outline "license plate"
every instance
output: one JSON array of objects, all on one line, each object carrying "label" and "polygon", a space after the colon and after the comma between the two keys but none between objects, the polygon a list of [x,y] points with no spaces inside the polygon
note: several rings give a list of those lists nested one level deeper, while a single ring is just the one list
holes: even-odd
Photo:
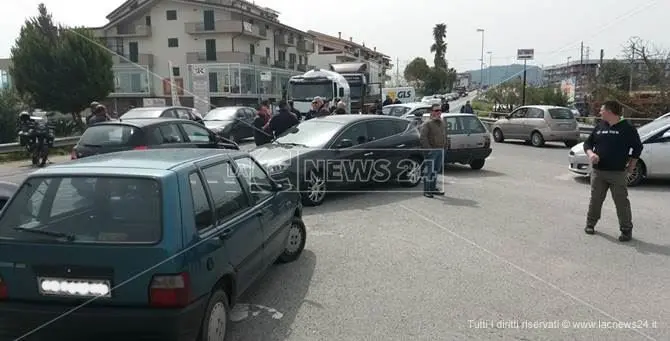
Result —
[{"label": "license plate", "polygon": [[87,297],[111,297],[111,282],[107,280],[91,279],[52,278],[44,277],[39,277],[37,280],[40,294],[47,296]]}]

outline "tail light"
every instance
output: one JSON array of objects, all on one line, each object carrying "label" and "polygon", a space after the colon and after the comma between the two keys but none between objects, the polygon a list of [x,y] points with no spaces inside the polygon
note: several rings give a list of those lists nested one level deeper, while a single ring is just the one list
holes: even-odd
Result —
[{"label": "tail light", "polygon": [[489,148],[491,144],[491,136],[488,134],[486,134],[484,138],[485,139],[484,144],[484,148]]},{"label": "tail light", "polygon": [[71,156],[71,160],[74,160],[78,158],[77,155],[76,148],[73,148],[70,155]]},{"label": "tail light", "polygon": [[147,150],[148,148],[148,146],[138,146],[132,149],[136,150]]},{"label": "tail light", "polygon": [[8,292],[6,284],[3,280],[4,279],[0,278],[0,300],[4,300],[8,298]]},{"label": "tail light", "polygon": [[153,277],[149,290],[150,301],[150,305],[154,307],[168,308],[181,307],[187,306],[191,300],[191,296],[190,279],[188,273],[183,273],[175,275],[157,275]]}]

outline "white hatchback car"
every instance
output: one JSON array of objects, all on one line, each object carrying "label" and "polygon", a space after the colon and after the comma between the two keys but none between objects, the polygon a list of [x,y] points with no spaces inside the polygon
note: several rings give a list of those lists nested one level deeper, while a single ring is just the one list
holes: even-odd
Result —
[{"label": "white hatchback car", "polygon": [[[469,166],[476,171],[484,167],[485,159],[492,153],[490,132],[477,116],[472,114],[452,113],[442,113],[442,118],[446,125],[447,133],[448,147],[445,152],[445,164],[452,163],[457,163]],[[422,121],[430,119],[430,112],[423,115]]]},{"label": "white hatchback car", "polygon": [[[646,178],[670,178],[670,117],[658,119],[638,128],[638,132],[643,143],[644,147],[642,154],[635,170],[629,175],[628,182],[628,186],[635,186],[639,184]],[[580,176],[590,176],[591,170],[591,165],[584,150],[583,143],[579,143],[572,148],[568,155],[569,170],[573,173]]]}]

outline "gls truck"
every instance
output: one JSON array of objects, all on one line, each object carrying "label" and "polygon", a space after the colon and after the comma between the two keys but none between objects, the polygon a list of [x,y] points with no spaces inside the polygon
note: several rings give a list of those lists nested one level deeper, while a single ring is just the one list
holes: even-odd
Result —
[{"label": "gls truck", "polygon": [[399,87],[395,88],[383,88],[381,92],[381,101],[383,102],[388,95],[392,100],[399,99],[403,103],[411,103],[416,101],[416,93],[414,87]]},{"label": "gls truck", "polygon": [[346,79],[338,73],[326,70],[315,69],[306,72],[304,75],[290,77],[288,85],[288,99],[294,101],[294,107],[304,115],[311,109],[311,103],[315,97],[320,97],[327,101],[331,102],[330,106],[336,105],[332,101],[338,98],[344,101],[347,105],[347,112],[351,112],[351,99],[350,88]]},{"label": "gls truck", "polygon": [[371,82],[372,81],[368,63],[335,63],[330,65],[330,71],[336,72],[343,76],[348,82],[351,93],[351,113],[367,112],[366,107],[374,104],[374,101],[378,98],[381,85],[381,83]]}]

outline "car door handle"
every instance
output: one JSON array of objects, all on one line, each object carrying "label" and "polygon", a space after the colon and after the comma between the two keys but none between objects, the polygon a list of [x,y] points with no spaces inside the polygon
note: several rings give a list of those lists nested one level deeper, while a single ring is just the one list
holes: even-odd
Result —
[{"label": "car door handle", "polygon": [[219,239],[222,240],[226,240],[230,238],[233,232],[233,229],[231,228],[224,228],[219,235]]},{"label": "car door handle", "polygon": [[402,148],[406,146],[405,144],[399,144],[401,145],[397,145],[396,148]]},{"label": "car door handle", "polygon": [[369,153],[365,153],[364,156],[370,156],[374,154],[373,152],[367,152]]}]

